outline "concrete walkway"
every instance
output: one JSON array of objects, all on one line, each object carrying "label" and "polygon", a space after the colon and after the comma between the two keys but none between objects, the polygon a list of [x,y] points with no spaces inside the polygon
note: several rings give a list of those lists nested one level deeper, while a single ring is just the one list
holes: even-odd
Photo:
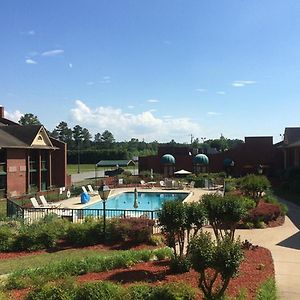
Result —
[{"label": "concrete walkway", "polygon": [[241,236],[241,240],[247,239],[252,243],[268,248],[271,252],[274,260],[275,270],[275,276],[276,282],[279,292],[279,299],[298,300],[300,299],[300,233],[299,229],[300,221],[300,207],[292,203],[282,200],[281,201],[289,206],[289,213],[283,226],[273,228],[246,230],[238,230],[236,234]]}]

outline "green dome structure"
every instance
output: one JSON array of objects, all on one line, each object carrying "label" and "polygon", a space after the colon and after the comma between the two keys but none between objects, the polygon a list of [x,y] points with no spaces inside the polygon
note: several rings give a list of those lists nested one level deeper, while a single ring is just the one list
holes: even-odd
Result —
[{"label": "green dome structure", "polygon": [[204,154],[197,154],[194,158],[193,160],[194,164],[199,165],[208,165],[209,163],[209,161],[208,157]]},{"label": "green dome structure", "polygon": [[225,158],[223,162],[223,166],[226,168],[229,167],[233,167],[234,165],[234,161],[233,160],[229,158]]},{"label": "green dome structure", "polygon": [[166,154],[162,156],[161,159],[161,163],[167,165],[174,165],[175,163],[175,159],[173,155],[169,154]]}]

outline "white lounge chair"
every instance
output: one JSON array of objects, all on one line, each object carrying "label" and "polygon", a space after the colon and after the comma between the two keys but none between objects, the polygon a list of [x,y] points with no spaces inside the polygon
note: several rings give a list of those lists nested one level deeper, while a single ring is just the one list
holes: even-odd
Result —
[{"label": "white lounge chair", "polygon": [[59,205],[49,202],[48,203],[44,195],[40,195],[39,197],[42,203],[42,207],[47,208],[57,208],[61,206],[61,204],[57,204]]},{"label": "white lounge chair", "polygon": [[85,186],[82,186],[82,188],[83,192],[88,194],[88,192]]},{"label": "white lounge chair", "polygon": [[87,185],[89,193],[88,191],[88,193],[93,196],[96,195],[98,195],[98,191],[95,191],[91,185],[89,185],[91,184]]},{"label": "white lounge chair", "polygon": [[140,181],[140,182],[143,188],[150,188],[150,186],[143,180]]},{"label": "white lounge chair", "polygon": [[41,208],[41,207],[37,201],[35,197],[31,197],[33,198],[30,198],[32,205],[34,208]]},{"label": "white lounge chair", "polygon": [[160,183],[160,187],[165,188],[163,187],[167,187],[166,186],[165,182],[161,180],[159,183]]}]

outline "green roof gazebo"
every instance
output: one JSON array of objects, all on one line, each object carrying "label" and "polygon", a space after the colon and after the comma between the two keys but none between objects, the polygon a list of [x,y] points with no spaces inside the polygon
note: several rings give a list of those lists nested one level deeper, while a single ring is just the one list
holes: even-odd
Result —
[{"label": "green roof gazebo", "polygon": [[208,172],[209,160],[209,158],[204,154],[197,154],[193,159],[194,172],[195,174],[204,173]]},{"label": "green roof gazebo", "polygon": [[163,165],[164,171],[164,176],[167,177],[172,177],[174,174],[175,169],[175,165],[176,161],[173,155],[169,154],[164,154],[161,158],[161,160],[160,160]]}]

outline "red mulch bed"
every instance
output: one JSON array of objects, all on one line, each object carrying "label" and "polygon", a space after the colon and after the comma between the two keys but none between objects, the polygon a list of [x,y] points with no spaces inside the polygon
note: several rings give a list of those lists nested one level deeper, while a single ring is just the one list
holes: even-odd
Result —
[{"label": "red mulch bed", "polygon": [[[147,282],[155,285],[181,281],[189,284],[195,288],[198,288],[198,273],[193,270],[187,273],[181,274],[172,274],[169,270],[168,261],[157,261],[153,262],[141,263],[127,269],[117,269],[100,273],[90,273],[78,277],[77,281],[80,282],[107,280],[117,283],[121,283],[127,285],[136,282]],[[228,290],[228,294],[232,296],[236,296],[241,288],[246,288],[248,293],[248,299],[254,299],[256,291],[260,284],[270,277],[274,277],[274,268],[272,256],[269,250],[261,247],[259,247],[252,250],[245,250],[245,259],[242,263],[240,269],[239,276],[233,279],[230,284]],[[202,299],[199,291],[197,299]]]},{"label": "red mulch bed", "polygon": [[[138,282],[146,282],[150,284],[157,285],[173,282],[184,282],[197,289],[197,300],[203,299],[200,292],[197,288],[198,273],[193,270],[187,273],[181,274],[173,274],[169,271],[168,262],[167,260],[164,261],[157,261],[142,263],[136,265],[130,268],[125,268],[117,269],[100,273],[91,273],[80,276],[77,277],[77,282],[81,283],[94,281],[107,280],[117,283],[121,283],[127,285]],[[251,250],[245,250],[245,258],[240,267],[239,275],[230,282],[227,294],[235,297],[242,288],[246,289],[248,294],[247,299],[251,300],[254,299],[257,289],[267,278],[274,277],[274,267],[272,257],[269,249],[258,247]],[[29,291],[29,289],[25,289],[23,290],[14,290],[11,293],[13,299],[23,299]]]}]

